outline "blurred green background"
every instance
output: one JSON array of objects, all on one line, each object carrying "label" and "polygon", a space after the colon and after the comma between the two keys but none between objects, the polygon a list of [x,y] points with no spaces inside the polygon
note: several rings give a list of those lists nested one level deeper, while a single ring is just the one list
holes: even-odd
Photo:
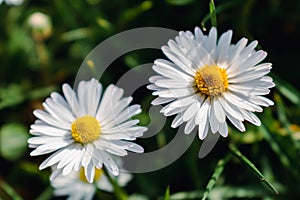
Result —
[{"label": "blurred green background", "polygon": [[[66,82],[72,85],[78,70],[83,60],[92,49],[102,41],[113,35],[126,30],[139,27],[162,27],[177,30],[193,30],[195,25],[210,30],[211,24],[209,18],[209,0],[148,0],[144,1],[132,0],[84,0],[80,1],[66,0],[25,0],[21,5],[13,5],[5,0],[0,6],[0,155],[0,199],[65,199],[52,197],[52,190],[49,184],[49,170],[38,171],[38,166],[46,156],[30,157],[26,141],[29,137],[29,127],[34,121],[33,110],[41,107],[41,103],[53,91],[61,91],[61,85]],[[232,128],[228,138],[221,139],[211,153],[203,159],[198,159],[198,152],[201,142],[197,139],[185,154],[170,166],[155,172],[135,175],[133,179],[125,189],[129,195],[141,195],[147,199],[169,199],[197,199],[201,198],[213,173],[217,169],[224,170],[215,181],[215,186],[210,192],[210,199],[298,199],[300,195],[299,187],[300,181],[300,97],[299,93],[300,83],[299,49],[300,39],[300,1],[288,0],[215,0],[219,35],[229,29],[233,30],[233,43],[246,36],[250,41],[258,39],[260,48],[269,53],[265,61],[273,63],[272,76],[277,86],[268,97],[275,101],[275,106],[265,109],[263,113],[258,114],[263,123],[260,128],[246,123],[247,131],[242,134]],[[101,80],[104,85],[115,83],[122,74],[134,67],[146,63],[150,63],[159,58],[165,58],[159,50],[146,49],[128,53],[114,62]],[[253,162],[269,181],[278,189],[280,194],[276,195],[237,157],[233,157],[223,166],[216,168],[218,161],[230,152],[228,147],[230,143],[235,144],[244,155]],[[151,138],[137,140],[148,150],[160,148],[172,140],[175,131],[168,127],[173,117],[169,117],[163,131]],[[147,113],[153,96],[144,87],[135,94],[135,102],[141,104],[144,111],[139,117],[143,126],[150,122]],[[113,194],[103,193],[98,194],[105,199],[114,199]],[[168,186],[170,195],[164,195]],[[45,15],[36,15],[37,11]]]}]

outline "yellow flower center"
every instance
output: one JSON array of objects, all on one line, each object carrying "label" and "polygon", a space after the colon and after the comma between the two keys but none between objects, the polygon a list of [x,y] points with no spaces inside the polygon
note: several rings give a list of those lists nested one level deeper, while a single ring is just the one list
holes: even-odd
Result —
[{"label": "yellow flower center", "polygon": [[194,76],[196,87],[196,92],[200,92],[208,96],[213,97],[217,96],[226,91],[227,91],[228,87],[228,81],[227,76],[226,69],[218,67],[217,65],[206,65],[201,68],[198,69],[195,76]]},{"label": "yellow flower center", "polygon": [[95,118],[91,116],[85,116],[75,120],[72,124],[71,128],[72,136],[75,141],[76,142],[84,144],[94,141],[98,138],[101,132],[100,124],[98,120]]},{"label": "yellow flower center", "polygon": [[[79,177],[82,182],[89,183],[86,178],[83,166],[80,170],[79,175]],[[95,172],[94,181],[98,181],[102,174],[103,174],[103,170],[101,169],[97,169],[96,167]]]}]

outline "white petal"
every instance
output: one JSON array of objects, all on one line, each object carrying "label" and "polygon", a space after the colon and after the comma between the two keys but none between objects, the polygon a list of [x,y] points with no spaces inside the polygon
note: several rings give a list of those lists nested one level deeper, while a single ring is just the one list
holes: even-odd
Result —
[{"label": "white petal", "polygon": [[87,107],[87,111],[90,116],[95,116],[99,104],[102,91],[102,86],[96,79],[92,79],[92,80],[88,82],[87,87],[87,99],[88,103]]},{"label": "white petal", "polygon": [[[79,104],[79,105],[82,111],[83,116],[84,115],[88,115],[87,108],[88,103],[87,98],[87,83],[86,81],[83,81],[79,82],[79,83],[77,91]],[[81,115],[80,117],[82,117]]]},{"label": "white petal", "polygon": [[219,129],[220,124],[217,119],[213,110],[213,107],[210,107],[209,110],[209,122],[212,133],[216,133]]},{"label": "white petal", "polygon": [[238,96],[230,92],[227,92],[223,94],[226,100],[234,104],[239,107],[249,110],[253,112],[261,112],[262,110],[262,108],[250,102],[246,99],[244,99],[245,97]]},{"label": "white petal", "polygon": [[208,97],[203,103],[198,112],[195,118],[195,123],[197,124],[201,124],[205,117],[206,118],[208,115],[210,105],[210,101]]},{"label": "white petal", "polygon": [[93,164],[91,163],[93,162],[90,162],[87,167],[84,168],[85,174],[85,176],[88,182],[91,183],[93,182],[95,175],[95,168]]},{"label": "white petal", "polygon": [[261,125],[261,121],[260,120],[256,115],[251,112],[244,110],[243,109],[243,113],[244,115],[246,120],[257,126],[260,126]]},{"label": "white petal", "polygon": [[243,85],[234,84],[230,85],[230,91],[237,94],[238,93],[244,96],[262,95],[265,95],[270,93],[270,90],[267,88],[262,88],[254,87],[250,85]]},{"label": "white petal", "polygon": [[166,98],[158,97],[152,101],[151,104],[154,105],[158,105],[168,103],[174,100],[174,98]]},{"label": "white petal", "polygon": [[35,116],[48,124],[54,126],[58,128],[62,128],[63,129],[68,130],[70,129],[70,125],[65,123],[63,123],[60,121],[59,121],[51,116],[51,115],[46,112],[42,110],[35,110],[33,113]]},{"label": "white petal", "polygon": [[[197,102],[196,102],[192,104],[186,109],[186,110],[183,115],[183,121],[187,121],[194,117],[198,110],[199,110],[200,106],[201,105]],[[194,120],[193,121],[194,123]]]},{"label": "white petal", "polygon": [[207,135],[209,127],[209,124],[208,119],[206,114],[206,117],[203,118],[203,121],[200,125],[199,123],[198,135],[200,140],[203,140]]},{"label": "white petal", "polygon": [[228,54],[228,50],[231,42],[232,35],[232,31],[230,30],[226,32],[227,33],[222,34],[219,40],[217,48],[217,62],[219,63],[224,62]]},{"label": "white petal", "polygon": [[228,72],[228,77],[229,79],[234,76],[242,73],[249,69],[249,68],[254,66],[263,60],[267,55],[267,53],[261,50],[258,51],[253,54],[254,55],[249,56],[246,60],[242,61],[239,63],[235,63],[235,70],[231,72]]},{"label": "white petal", "polygon": [[72,111],[73,114],[77,117],[84,115],[79,105],[78,99],[76,94],[68,84],[63,84],[62,89],[65,97],[69,106]]},{"label": "white petal", "polygon": [[159,95],[160,97],[167,98],[177,98],[189,96],[195,93],[194,89],[191,87],[192,88],[177,89],[173,89],[161,91],[154,92],[153,95]]},{"label": "white petal", "polygon": [[182,98],[180,98],[176,100],[169,104],[171,108],[172,106],[172,108],[175,107],[173,108],[178,107],[185,107],[190,105],[196,101],[196,96],[195,98],[196,93],[195,95]]},{"label": "white petal", "polygon": [[169,88],[184,88],[191,87],[191,83],[185,81],[181,81],[168,79],[161,79],[163,80],[159,80],[155,82],[156,85],[160,87]]},{"label": "white petal", "polygon": [[231,123],[238,129],[242,132],[244,132],[246,130],[244,124],[242,123],[243,122],[233,117],[228,113],[227,116]]},{"label": "white petal", "polygon": [[215,115],[217,120],[221,123],[225,122],[225,112],[220,102],[219,98],[214,98],[212,107],[214,114]]},{"label": "white petal", "polygon": [[246,45],[248,41],[246,38],[242,38],[236,45],[233,45],[229,48],[232,49],[229,54],[228,59],[227,57],[226,61],[228,65],[226,68],[227,69],[229,68],[232,63],[232,61],[239,57],[241,52],[244,48]]},{"label": "white petal", "polygon": [[200,43],[201,42],[202,42],[204,36],[200,28],[198,27],[196,27],[195,30],[195,37],[196,41]]},{"label": "white petal", "polygon": [[53,142],[49,142],[38,146],[35,150],[30,153],[31,156],[43,155],[44,154],[50,153],[57,150],[67,146],[75,141],[72,139],[67,139],[63,140],[61,139],[57,139]]},{"label": "white petal", "polygon": [[69,134],[70,134],[70,132],[69,130],[61,129],[47,125],[39,125],[35,123],[29,127],[31,127],[30,133],[33,134],[43,135],[54,136],[58,136],[63,137]]},{"label": "white petal", "polygon": [[270,106],[274,105],[274,102],[262,96],[252,96],[254,97],[250,97],[249,101],[250,99],[250,101],[259,105],[267,107]]},{"label": "white petal", "polygon": [[99,154],[100,152],[102,159],[103,157],[103,162],[106,167],[110,173],[111,173],[116,176],[120,175],[119,174],[119,169],[118,167],[113,160],[107,153],[103,151],[99,151]]},{"label": "white petal", "polygon": [[220,100],[220,102],[222,105],[227,115],[227,113],[229,113],[235,118],[241,121],[245,120],[244,119],[244,118],[240,111],[239,107],[238,107],[230,102],[223,98],[223,99]]},{"label": "white petal", "polygon": [[180,55],[175,54],[171,51],[169,47],[164,46],[163,48],[162,46],[162,50],[167,57],[171,60],[179,67],[180,67],[182,71],[192,76],[194,75],[194,71],[192,65],[192,64],[188,59],[183,56],[178,56]]},{"label": "white petal", "polygon": [[228,126],[226,122],[224,120],[224,122],[220,124],[219,131],[220,135],[224,136],[222,137],[227,137],[228,135]]},{"label": "white petal", "polygon": [[176,115],[176,116],[172,122],[171,126],[172,128],[176,128],[181,124],[183,123],[182,114],[180,114]]},{"label": "white petal", "polygon": [[63,122],[67,124],[71,125],[71,124],[75,119],[74,115],[67,109],[61,105],[54,102],[51,98],[47,98],[43,105],[46,111],[50,113],[50,115]]},{"label": "white petal", "polygon": [[216,50],[217,36],[217,31],[215,27],[212,27],[210,30],[209,34],[207,38],[207,40],[203,41],[203,45],[204,47],[207,51],[208,52],[212,54],[212,58],[215,59],[216,54]]},{"label": "white petal", "polygon": [[231,78],[229,78],[229,83],[237,83],[244,82],[259,78],[269,73],[271,68],[271,63],[264,63],[262,64],[256,66],[256,67],[245,72]]}]

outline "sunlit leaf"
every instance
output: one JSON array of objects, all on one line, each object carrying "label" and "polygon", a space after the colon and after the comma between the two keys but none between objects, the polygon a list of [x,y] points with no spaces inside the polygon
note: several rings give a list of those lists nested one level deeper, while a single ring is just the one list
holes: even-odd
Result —
[{"label": "sunlit leaf", "polygon": [[25,100],[25,98],[22,87],[21,85],[13,84],[12,84],[7,87],[0,88],[0,110],[4,108],[13,106],[17,105],[21,103]]},{"label": "sunlit leaf", "polygon": [[279,77],[278,75],[272,74],[272,75],[274,78],[275,84],[276,82],[276,87],[279,91],[279,92],[293,103],[299,106],[300,106],[300,92],[294,87],[291,84],[284,80]]},{"label": "sunlit leaf", "polygon": [[176,5],[179,6],[183,5],[187,5],[191,3],[195,2],[195,0],[167,0],[165,1],[172,5]]},{"label": "sunlit leaf", "polygon": [[170,187],[168,186],[165,192],[164,199],[165,200],[169,200],[170,198]]},{"label": "sunlit leaf", "polygon": [[2,126],[0,132],[0,140],[1,156],[9,160],[16,160],[21,157],[27,148],[27,140],[29,137],[27,129],[22,124],[14,123],[10,123],[12,124],[7,124]]}]

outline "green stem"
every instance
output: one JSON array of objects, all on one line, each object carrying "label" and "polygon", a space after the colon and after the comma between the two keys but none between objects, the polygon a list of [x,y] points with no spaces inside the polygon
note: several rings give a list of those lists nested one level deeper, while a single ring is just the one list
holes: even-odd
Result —
[{"label": "green stem", "polygon": [[216,11],[215,4],[214,6],[214,1],[212,0],[210,0],[209,6],[211,18],[211,23],[213,27],[217,27]]},{"label": "green stem", "polygon": [[253,171],[255,175],[257,175],[263,183],[267,185],[270,189],[274,191],[277,196],[279,193],[277,189],[267,180],[264,176],[255,166],[250,160],[246,157],[232,144],[230,144],[229,147],[230,150],[233,155],[235,156]]},{"label": "green stem", "polygon": [[215,185],[217,181],[222,173],[226,164],[230,159],[231,158],[231,154],[227,154],[225,157],[219,160],[212,176],[209,181],[207,185],[204,193],[202,199],[203,200],[207,199],[210,192]]},{"label": "green stem", "polygon": [[103,168],[103,172],[104,170],[105,175],[108,179],[109,181],[112,185],[114,189],[114,193],[115,193],[117,199],[120,200],[128,200],[128,197],[125,191],[120,187],[119,186],[115,179],[111,177],[106,168]]}]

